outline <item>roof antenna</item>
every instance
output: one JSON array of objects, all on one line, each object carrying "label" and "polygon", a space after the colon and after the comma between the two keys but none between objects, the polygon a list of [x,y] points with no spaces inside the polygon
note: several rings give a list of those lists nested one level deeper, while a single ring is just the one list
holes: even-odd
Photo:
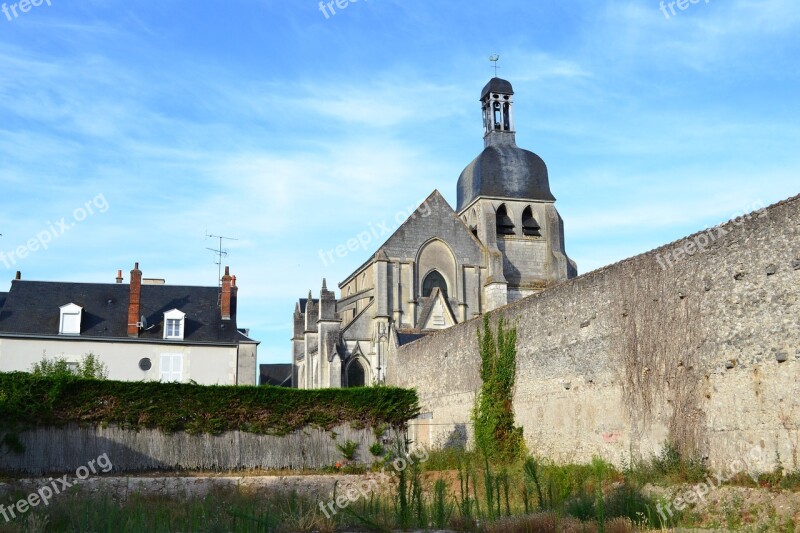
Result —
[{"label": "roof antenna", "polygon": [[240,239],[218,235],[214,235],[207,233],[206,238],[214,238],[219,240],[218,248],[206,248],[216,254],[218,260],[214,263],[218,265],[218,275],[217,279],[218,283],[218,305],[221,300],[221,275],[222,259],[228,255],[228,250],[223,248],[223,240],[237,241]]},{"label": "roof antenna", "polygon": [[495,73],[495,77],[497,77],[497,71],[499,67],[497,65],[498,60],[499,62],[500,56],[494,53],[490,55],[489,60],[494,63],[493,68],[494,66]]}]

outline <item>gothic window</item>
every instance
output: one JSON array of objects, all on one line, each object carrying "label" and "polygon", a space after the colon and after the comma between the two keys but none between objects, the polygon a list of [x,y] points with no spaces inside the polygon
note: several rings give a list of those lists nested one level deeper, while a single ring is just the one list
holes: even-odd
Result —
[{"label": "gothic window", "polygon": [[434,288],[438,287],[446,299],[447,297],[447,285],[445,279],[438,271],[434,270],[429,273],[424,279],[423,284],[422,297],[429,297],[432,293]]},{"label": "gothic window", "polygon": [[509,216],[505,205],[501,205],[496,212],[496,226],[498,235],[514,235],[515,233],[514,229],[515,227],[513,222]]},{"label": "gothic window", "polygon": [[355,359],[348,367],[347,372],[347,387],[361,387],[365,386],[365,371],[363,366],[359,360]]},{"label": "gothic window", "polygon": [[541,236],[541,229],[539,225],[533,216],[532,209],[529,205],[524,211],[522,217],[523,235],[528,236]]}]

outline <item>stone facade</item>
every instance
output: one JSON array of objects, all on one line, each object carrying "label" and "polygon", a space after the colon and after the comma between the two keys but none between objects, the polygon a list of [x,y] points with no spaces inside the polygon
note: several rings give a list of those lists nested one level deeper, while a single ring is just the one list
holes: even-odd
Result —
[{"label": "stone facade", "polygon": [[[588,461],[596,454],[616,464],[632,457],[650,457],[668,440],[685,451],[699,451],[714,467],[740,460],[759,470],[770,470],[778,455],[786,468],[798,469],[800,445],[800,215],[800,196],[660,248],[584,275],[490,313],[493,324],[501,316],[518,328],[517,382],[514,399],[515,414],[531,452],[563,461]],[[480,320],[473,320],[404,345],[390,345],[387,383],[418,390],[424,414],[412,426],[413,438],[426,445],[463,444],[473,437],[469,414],[480,386],[477,335]]]},{"label": "stone facade", "polygon": [[538,156],[515,145],[512,84],[494,77],[484,89],[480,98],[484,114],[484,151],[468,165],[458,180],[458,206],[456,210],[435,190],[394,233],[369,260],[339,284],[339,298],[323,283],[320,298],[301,299],[295,307],[292,345],[293,385],[300,388],[318,388],[367,385],[386,381],[388,348],[430,332],[447,328],[576,276],[576,266],[565,255],[562,220],[556,211],[545,164]]}]

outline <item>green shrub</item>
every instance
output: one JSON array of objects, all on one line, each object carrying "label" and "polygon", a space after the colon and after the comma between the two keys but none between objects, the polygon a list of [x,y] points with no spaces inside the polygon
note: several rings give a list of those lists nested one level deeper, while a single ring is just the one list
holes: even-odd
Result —
[{"label": "green shrub", "polygon": [[386,449],[382,446],[380,442],[375,442],[370,446],[369,450],[372,455],[376,457],[383,457],[386,453]]},{"label": "green shrub", "polygon": [[52,359],[48,359],[44,353],[41,361],[32,365],[31,374],[42,377],[77,376],[86,379],[107,379],[108,375],[108,371],[106,365],[100,361],[99,357],[90,352],[83,356],[85,357],[72,368],[66,358],[60,357]]},{"label": "green shrub", "polygon": [[359,444],[351,440],[347,440],[345,443],[336,445],[339,450],[342,454],[344,458],[349,461],[352,461],[355,457],[356,452],[359,446]]},{"label": "green shrub", "polygon": [[275,387],[203,386],[195,384],[149,382],[122,382],[81,378],[71,374],[52,377],[17,372],[0,374],[0,426],[19,428],[41,426],[57,426],[75,423],[100,425],[112,424],[129,429],[156,428],[166,432],[181,431],[216,434],[237,430],[260,434],[284,435],[308,426],[330,429],[342,423],[355,423],[372,427],[382,424],[401,427],[420,412],[416,391],[391,387],[312,390],[291,389]]}]

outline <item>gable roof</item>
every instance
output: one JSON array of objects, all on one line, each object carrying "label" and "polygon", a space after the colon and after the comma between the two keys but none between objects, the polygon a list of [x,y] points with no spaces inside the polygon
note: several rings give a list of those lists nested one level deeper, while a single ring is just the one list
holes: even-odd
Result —
[{"label": "gable roof", "polygon": [[[0,334],[14,334],[48,336],[59,336],[59,308],[66,304],[73,303],[83,308],[80,337],[117,339],[122,338],[129,339],[127,333],[128,309],[130,290],[128,284],[103,284],[14,280],[0,312]],[[237,344],[241,338],[236,326],[235,313],[231,321],[222,321],[218,303],[219,291],[218,287],[205,287],[154,285],[142,285],[141,290],[140,312],[150,326],[131,340],[148,341],[163,340],[163,325],[164,313],[173,309],[178,309],[186,314],[183,341],[169,342]]]},{"label": "gable roof", "polygon": [[265,385],[276,386],[291,387],[291,381],[293,366],[292,364],[260,364],[260,374],[259,385]]},{"label": "gable roof", "polygon": [[392,259],[400,259],[415,260],[418,252],[424,243],[433,238],[439,238],[459,251],[459,259],[469,265],[483,265],[485,261],[483,244],[474,236],[438,190],[434,190],[420,205],[392,234],[378,249],[376,253],[338,285],[342,288],[377,259],[385,255]]},{"label": "gable roof", "polygon": [[440,301],[445,320],[449,319],[450,324],[445,327],[449,327],[458,323],[449,301],[444,296],[439,287],[435,287],[429,298],[419,298],[422,302],[422,306],[419,313],[418,325],[420,330],[431,329],[425,327],[429,322],[434,311],[436,303]]},{"label": "gable roof", "polygon": [[[305,313],[309,299],[307,298],[301,298],[300,300],[299,298],[299,303],[300,313]],[[312,305],[318,305],[319,303],[319,299],[311,299]]]},{"label": "gable roof", "polygon": [[399,333],[398,331],[397,336],[398,346],[403,346],[426,336],[426,333]]}]

